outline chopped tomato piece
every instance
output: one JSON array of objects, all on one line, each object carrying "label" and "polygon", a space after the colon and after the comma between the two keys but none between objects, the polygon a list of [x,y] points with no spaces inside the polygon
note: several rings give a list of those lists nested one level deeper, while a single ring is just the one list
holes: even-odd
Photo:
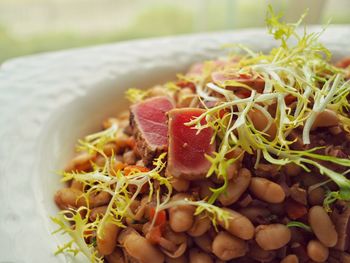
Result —
[{"label": "chopped tomato piece", "polygon": [[126,176],[133,172],[147,172],[150,170],[146,167],[137,165],[129,165],[124,168],[124,172],[125,176]]},{"label": "chopped tomato piece", "polygon": [[166,223],[166,211],[164,210],[159,211],[157,214],[158,215],[155,215],[156,212],[154,207],[151,207],[150,210],[150,221],[153,221],[154,217],[156,216],[155,223],[156,226],[163,225]]},{"label": "chopped tomato piece", "polygon": [[289,218],[293,220],[300,218],[307,214],[307,208],[303,205],[293,200],[288,200],[286,203],[286,207],[285,207]]}]

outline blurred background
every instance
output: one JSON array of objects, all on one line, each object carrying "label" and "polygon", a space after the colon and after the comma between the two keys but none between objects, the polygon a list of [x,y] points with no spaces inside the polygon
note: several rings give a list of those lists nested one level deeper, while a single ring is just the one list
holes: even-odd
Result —
[{"label": "blurred background", "polygon": [[275,10],[284,12],[286,20],[294,21],[309,7],[309,14],[306,22],[310,24],[327,23],[331,17],[332,24],[350,24],[350,0],[345,0],[0,0],[0,62],[13,57],[49,51],[114,42],[131,39],[201,32],[226,30],[250,27],[263,27],[267,5],[271,3]]}]

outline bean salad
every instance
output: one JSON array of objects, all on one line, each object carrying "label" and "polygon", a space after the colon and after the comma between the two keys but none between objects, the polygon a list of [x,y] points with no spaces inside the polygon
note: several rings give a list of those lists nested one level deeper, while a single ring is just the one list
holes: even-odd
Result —
[{"label": "bean salad", "polygon": [[296,31],[302,20],[295,23],[285,23],[270,9],[266,18],[268,31],[280,44],[269,53],[256,52],[243,45],[229,45],[227,57],[196,63],[186,73],[177,75],[176,80],[144,90],[130,89],[125,94],[131,106],[117,116],[105,119],[100,130],[81,139],[77,145],[77,153],[69,162],[61,175],[65,186],[56,192],[54,200],[61,212],[51,220],[59,226],[56,232],[66,234],[70,241],[59,246],[56,253],[84,254],[90,262],[126,263],[131,262],[150,263],[279,262],[286,263],[309,262],[350,262],[350,181],[349,176],[350,158],[350,58],[333,61],[330,52],[318,39],[322,32],[310,33]]}]

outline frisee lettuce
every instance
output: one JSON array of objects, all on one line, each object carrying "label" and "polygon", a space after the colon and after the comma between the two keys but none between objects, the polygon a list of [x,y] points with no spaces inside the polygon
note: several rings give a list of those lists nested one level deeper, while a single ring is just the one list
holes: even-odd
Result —
[{"label": "frisee lettuce", "polygon": [[[219,194],[225,191],[227,186],[227,174],[218,167],[224,167],[230,161],[225,159],[225,153],[235,148],[241,148],[248,154],[253,154],[257,155],[256,167],[262,157],[269,162],[280,166],[293,162],[309,172],[309,165],[317,168],[319,172],[331,178],[339,187],[339,191],[329,195],[328,200],[333,201],[337,199],[350,200],[350,181],[342,174],[327,168],[319,163],[320,160],[334,163],[346,167],[350,166],[349,160],[328,156],[315,154],[316,148],[306,151],[292,151],[289,146],[295,142],[288,137],[295,128],[303,127],[302,141],[309,145],[311,129],[319,113],[327,109],[333,110],[337,115],[341,125],[346,130],[350,130],[350,120],[347,116],[346,112],[350,107],[347,99],[350,93],[350,84],[345,79],[344,71],[330,64],[331,52],[318,41],[322,32],[307,33],[305,29],[301,34],[296,28],[303,22],[304,14],[297,23],[289,23],[281,22],[281,15],[275,15],[270,6],[266,20],[269,32],[281,42],[279,47],[272,49],[269,54],[257,53],[242,45],[237,45],[245,54],[237,61],[235,66],[229,65],[215,70],[228,77],[234,73],[256,75],[265,82],[263,93],[257,93],[253,90],[247,98],[238,98],[232,90],[232,86],[237,86],[229,81],[225,81],[218,83],[208,82],[208,71],[201,78],[197,76],[196,88],[200,91],[198,94],[204,102],[209,98],[213,101],[217,101],[216,106],[208,109],[200,116],[186,124],[196,127],[198,131],[209,127],[214,130],[212,141],[219,137],[220,143],[218,152],[207,157],[212,165],[208,175],[216,173],[223,177],[224,184],[217,189],[213,189],[211,203],[215,201]],[[257,130],[248,114],[252,111],[259,111],[267,120],[266,128],[262,130]],[[272,139],[267,133],[272,124],[276,127],[276,136]],[[267,108],[272,104],[276,104],[276,115],[271,115]],[[285,100],[289,97],[294,99],[293,105],[287,105]],[[218,113],[225,111],[224,118]],[[202,124],[204,118],[206,123]]]},{"label": "frisee lettuce", "polygon": [[308,232],[312,232],[312,231],[311,227],[299,221],[291,221],[287,223],[287,227],[297,227],[302,229]]}]

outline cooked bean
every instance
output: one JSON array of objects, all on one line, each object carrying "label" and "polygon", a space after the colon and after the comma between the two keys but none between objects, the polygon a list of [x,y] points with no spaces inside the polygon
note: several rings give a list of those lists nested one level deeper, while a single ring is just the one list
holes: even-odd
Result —
[{"label": "cooked bean", "polygon": [[271,203],[280,203],[284,201],[285,197],[285,193],[282,187],[279,185],[267,179],[258,177],[253,177],[251,180],[249,188],[252,193],[257,197],[262,200]]},{"label": "cooked bean", "polygon": [[[237,177],[238,171],[241,166],[241,160],[236,160],[236,161],[228,166],[226,170],[226,175],[228,180],[230,181],[235,177]],[[224,182],[224,178],[222,177],[212,176],[211,175],[210,180],[216,184],[221,184]],[[233,158],[235,158],[234,156]]]},{"label": "cooked bean", "polygon": [[305,186],[306,187],[313,186],[311,185],[318,184],[320,182],[320,178],[312,173],[301,173],[296,179],[297,181],[301,183],[301,185]]},{"label": "cooked bean", "polygon": [[167,256],[171,258],[177,258],[181,256],[186,252],[187,248],[187,238],[186,234],[182,233],[176,233],[173,231],[168,227],[167,226],[163,234],[163,238],[162,236],[159,241],[159,246],[160,246],[163,253]]},{"label": "cooked bean", "polygon": [[194,222],[192,226],[187,232],[189,235],[194,237],[203,235],[210,227],[211,225],[211,221],[207,216],[199,215],[197,217],[196,215]]},{"label": "cooked bean", "polygon": [[55,193],[54,199],[57,205],[60,209],[66,209],[72,207],[73,207],[77,208],[81,206],[86,206],[86,201],[84,197],[83,196],[83,192],[79,190],[72,188],[62,188]]},{"label": "cooked bean", "polygon": [[325,191],[322,187],[318,187],[314,189],[313,189],[309,187],[308,194],[308,200],[310,205],[322,205],[325,197]]},{"label": "cooked bean", "polygon": [[204,199],[209,197],[207,196],[211,196],[213,192],[209,189],[211,188],[215,188],[215,184],[212,182],[208,180],[202,180],[204,181],[199,181],[198,184],[200,189],[199,190],[199,195],[201,199]]},{"label": "cooked bean", "polygon": [[257,261],[262,262],[269,262],[273,260],[276,256],[276,252],[274,251],[268,251],[263,249],[254,242],[249,247],[248,253],[247,256]]},{"label": "cooked bean", "polygon": [[350,255],[347,253],[343,252],[340,257],[340,262],[345,263],[350,263]]},{"label": "cooked bean", "polygon": [[241,257],[245,255],[247,251],[247,244],[242,240],[234,236],[233,236],[226,232],[220,232],[214,239],[212,245],[212,250],[213,252],[219,259],[224,260],[230,260],[232,259]]},{"label": "cooked bean", "polygon": [[238,175],[236,178],[234,178],[228,182],[227,190],[226,192],[221,194],[218,199],[223,206],[227,206],[232,204],[236,202],[246,190],[248,187],[250,183],[251,177],[251,173],[248,169],[244,168],[243,168],[239,170]]},{"label": "cooked bean", "polygon": [[87,152],[81,152],[71,160],[67,167],[64,169],[69,172],[75,170],[83,171],[87,170],[91,168],[91,161],[95,161],[94,160],[96,156],[95,154],[90,154]]},{"label": "cooked bean", "polygon": [[226,229],[227,231],[233,235],[245,240],[248,240],[254,237],[254,227],[250,220],[246,217],[239,213],[233,210],[226,208],[223,209],[230,214],[230,218],[228,220],[227,224],[223,221],[222,220],[218,220],[219,225]]},{"label": "cooked bean", "polygon": [[318,113],[318,114],[311,128],[311,130],[315,130],[315,129],[323,127],[329,127],[338,125],[339,121],[337,114],[334,111],[327,109],[322,112]]},{"label": "cooked bean", "polygon": [[128,164],[129,165],[133,165],[135,164],[137,160],[136,161],[136,157],[135,153],[131,150],[132,151],[126,151],[123,155],[123,159],[124,163]]},{"label": "cooked bean", "polygon": [[110,171],[112,176],[117,176],[115,175],[127,165],[122,162],[122,161],[117,159],[117,158],[115,158],[116,160],[111,164],[111,171]]},{"label": "cooked bean", "polygon": [[171,258],[177,258],[181,256],[186,252],[187,248],[187,244],[186,242],[174,247],[169,250],[170,249],[166,248],[168,246],[163,246],[164,243],[162,242],[167,241],[163,238],[160,238],[160,240],[159,244],[161,247],[161,251],[167,256]]},{"label": "cooked bean", "polygon": [[[128,149],[133,148],[133,146],[135,142],[133,138],[134,137],[130,137],[126,134],[122,134],[116,138],[115,143],[117,147],[117,153],[120,154]],[[124,131],[128,131],[128,128],[130,128],[130,126],[126,126],[128,127],[125,127]],[[135,156],[136,158],[136,155]]]},{"label": "cooked bean", "polygon": [[[146,236],[147,239],[147,234],[150,232],[152,223],[151,222],[147,222],[143,224],[142,225],[142,232],[144,236]],[[131,225],[133,225],[132,222],[133,221],[130,217],[130,221],[127,220],[127,224],[134,229],[136,229]]]},{"label": "cooked bean", "polygon": [[112,156],[112,154],[116,154],[118,150],[117,144],[113,142],[112,142],[105,144],[103,147],[103,152],[108,156]]},{"label": "cooked bean", "polygon": [[196,245],[204,251],[208,253],[210,253],[212,250],[211,246],[212,244],[212,239],[208,233],[207,233],[203,235],[198,237],[194,237],[194,241]]},{"label": "cooked bean", "polygon": [[166,96],[169,96],[168,92],[167,94],[167,89],[165,89],[161,86],[155,86],[148,90],[148,97]]},{"label": "cooked bean", "polygon": [[210,256],[210,255],[204,252],[194,248],[192,248],[189,252],[189,262],[192,263],[213,263],[213,259]]},{"label": "cooked bean", "polygon": [[146,212],[150,212],[148,211],[149,209],[147,201],[148,203],[147,199],[148,199],[147,197],[145,201],[145,199],[142,199],[141,204],[136,208],[134,212],[135,214],[134,218],[132,219],[136,220],[140,220],[144,217]]},{"label": "cooked bean", "polygon": [[278,173],[280,169],[280,166],[273,164],[268,164],[260,163],[257,166],[256,170],[255,168],[255,175],[259,177],[269,178],[270,177],[275,177]]},{"label": "cooked bean", "polygon": [[323,208],[324,207],[318,206],[313,206],[309,211],[308,217],[309,223],[313,231],[316,236],[324,245],[328,247],[332,247],[336,245],[338,239],[338,235],[335,229],[335,227],[329,216]]},{"label": "cooked bean", "polygon": [[97,235],[97,247],[100,254],[104,255],[108,255],[112,253],[117,243],[117,238],[120,228],[111,222],[106,222],[103,226],[102,233],[101,231],[101,236]]},{"label": "cooked bean", "polygon": [[163,263],[165,258],[163,253],[150,243],[143,237],[136,232],[132,231],[128,232],[130,233],[125,234],[122,239],[122,244],[129,255],[139,261],[137,262],[143,263],[147,263],[151,262],[156,263]]},{"label": "cooked bean", "polygon": [[[132,201],[129,207],[132,212],[135,213],[137,212],[141,205],[141,201],[136,199]],[[142,202],[146,202],[146,204],[148,200],[148,197],[147,199],[146,197],[147,200],[146,200]]]},{"label": "cooked bean", "polygon": [[72,188],[82,191],[84,190],[84,183],[81,182],[73,179],[71,183],[70,188]]},{"label": "cooked bean", "polygon": [[122,250],[119,248],[115,248],[115,250],[109,255],[105,256],[106,260],[107,258],[108,263],[125,263],[124,256]]},{"label": "cooked bean", "polygon": [[187,263],[188,261],[187,257],[185,254],[177,258],[171,258],[167,256],[165,258],[165,262],[168,263]]},{"label": "cooked bean", "polygon": [[281,263],[299,263],[299,261],[298,257],[294,254],[291,254],[282,259]]},{"label": "cooked bean", "polygon": [[106,162],[106,158],[104,156],[100,155],[98,155],[95,160],[94,162],[97,166],[102,167],[104,167]]},{"label": "cooked bean", "polygon": [[262,249],[267,250],[273,250],[278,249],[284,246],[290,241],[291,237],[291,233],[290,229],[286,226],[282,224],[271,224],[269,225],[259,225],[256,229],[256,235],[255,239],[258,244]]},{"label": "cooked bean", "polygon": [[311,240],[307,245],[307,253],[308,255],[313,261],[318,262],[325,262],[327,259],[329,255],[329,251],[328,247],[324,246],[322,243],[317,240]]},{"label": "cooked bean", "polygon": [[289,176],[296,176],[300,174],[302,170],[302,168],[298,165],[294,163],[289,163],[283,166],[283,171]]},{"label": "cooked bean", "polygon": [[109,193],[102,191],[96,194],[91,194],[89,197],[89,206],[92,208],[101,206],[106,205],[110,202],[111,198],[111,196]]},{"label": "cooked bean", "polygon": [[[269,121],[265,115],[260,111],[258,110],[253,109],[249,111],[248,115],[252,123],[256,129],[260,131],[264,131],[269,123]],[[265,133],[268,135],[268,139],[271,140],[273,140],[276,136],[277,131],[276,124],[277,123],[273,122],[272,123]]]},{"label": "cooked bean", "polygon": [[172,229],[176,232],[184,232],[188,230],[192,227],[193,223],[193,215],[194,211],[189,210],[173,208],[169,210],[169,223]]},{"label": "cooked bean", "polygon": [[174,189],[179,192],[183,192],[187,191],[190,185],[190,182],[187,180],[180,178],[176,178],[174,177],[170,179],[170,182]]},{"label": "cooked bean", "polygon": [[165,238],[172,242],[176,245],[178,245],[182,243],[186,243],[188,239],[188,237],[185,233],[181,232],[176,232],[172,231],[170,227],[167,226],[163,234],[164,238]]},{"label": "cooked bean", "polygon": [[[190,205],[180,205],[182,206],[171,207],[169,210],[169,224],[173,231],[178,232],[184,232],[188,230],[192,227],[194,221],[194,217],[195,207],[194,207]],[[190,198],[190,195],[184,194],[177,194],[172,197],[172,200],[180,200],[186,198]]]},{"label": "cooked bean", "polygon": [[101,207],[96,207],[92,209],[91,210],[89,217],[90,221],[94,221],[98,218],[96,217],[102,217],[105,213],[107,209],[108,206],[99,206]]},{"label": "cooked bean", "polygon": [[237,176],[238,174],[239,169],[241,165],[240,161],[238,160],[233,163],[229,165],[226,171],[227,175],[227,179],[230,180]]}]

